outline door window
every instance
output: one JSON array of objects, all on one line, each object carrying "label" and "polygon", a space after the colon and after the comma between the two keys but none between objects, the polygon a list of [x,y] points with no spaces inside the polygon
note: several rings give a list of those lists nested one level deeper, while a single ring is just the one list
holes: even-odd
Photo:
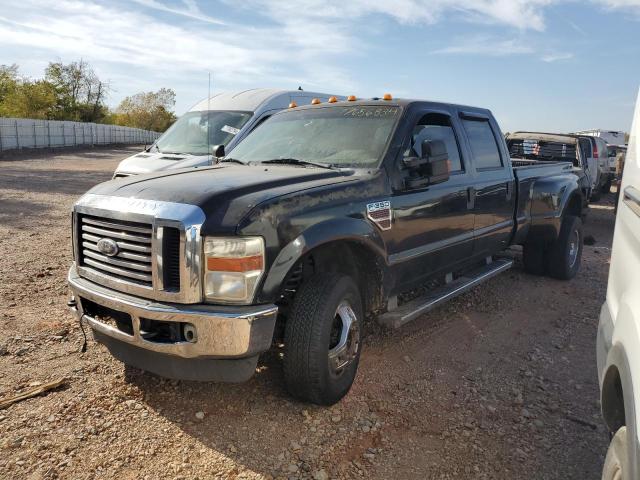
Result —
[{"label": "door window", "polygon": [[580,146],[582,153],[582,154],[585,159],[593,157],[591,139],[582,137],[579,140]]},{"label": "door window", "polygon": [[502,167],[502,160],[496,139],[488,120],[479,120],[463,119],[463,124],[468,137],[471,150],[473,155],[477,170],[496,168]]},{"label": "door window", "polygon": [[404,152],[404,157],[421,157],[422,153],[422,143],[426,140],[440,140],[444,142],[446,146],[449,158],[450,172],[452,174],[464,172],[464,166],[461,157],[457,139],[449,117],[447,115],[431,113],[423,116],[415,126],[413,130],[409,144]]}]

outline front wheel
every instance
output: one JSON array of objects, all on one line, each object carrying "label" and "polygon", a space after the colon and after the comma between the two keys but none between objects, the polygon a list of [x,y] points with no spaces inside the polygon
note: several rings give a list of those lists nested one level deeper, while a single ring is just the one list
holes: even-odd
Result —
[{"label": "front wheel", "polygon": [[313,276],[303,283],[294,300],[291,313],[285,327],[284,377],[288,391],[299,399],[323,405],[330,405],[339,401],[349,390],[354,381],[360,357],[363,314],[362,303],[359,290],[353,280],[346,275],[335,273],[320,273]]},{"label": "front wheel", "polygon": [[611,441],[607,452],[603,468],[602,476],[602,480],[631,480],[631,475],[629,463],[629,459],[627,437],[627,429],[623,426],[616,432]]},{"label": "front wheel", "polygon": [[548,257],[547,270],[551,276],[558,279],[567,280],[572,279],[577,273],[580,267],[583,248],[583,241],[582,222],[579,217],[571,215],[565,215],[562,224],[558,238],[553,243],[550,248]]}]

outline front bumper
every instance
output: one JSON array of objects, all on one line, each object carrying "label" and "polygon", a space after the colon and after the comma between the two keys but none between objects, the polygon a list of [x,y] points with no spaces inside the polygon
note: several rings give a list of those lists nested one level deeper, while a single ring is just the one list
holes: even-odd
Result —
[{"label": "front bumper", "polygon": [[[160,303],[115,291],[96,284],[79,276],[74,266],[69,270],[68,281],[76,302],[74,309],[80,319],[84,319],[90,326],[97,341],[106,345],[114,356],[128,364],[171,378],[210,381],[244,381],[254,373],[259,354],[270,348],[277,315],[277,307],[273,305],[238,307]],[[190,324],[196,329],[195,341],[154,341],[154,337],[141,329],[141,320],[145,322],[162,322],[180,327],[184,324]],[[95,305],[130,317],[130,329],[122,329],[117,324],[107,323],[90,311]]]}]

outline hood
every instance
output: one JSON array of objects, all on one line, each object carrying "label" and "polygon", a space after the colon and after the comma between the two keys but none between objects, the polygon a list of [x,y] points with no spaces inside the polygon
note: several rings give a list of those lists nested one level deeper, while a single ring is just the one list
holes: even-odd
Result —
[{"label": "hood", "polygon": [[235,229],[242,218],[255,206],[269,199],[295,192],[338,183],[355,181],[359,176],[352,171],[344,171],[282,165],[261,165],[249,166],[230,163],[223,163],[211,167],[193,168],[168,173],[139,175],[110,181],[98,185],[87,193],[190,204],[200,207],[206,215],[208,230],[214,229],[220,232],[229,232]]},{"label": "hood", "polygon": [[209,165],[209,158],[205,155],[198,155],[172,154],[153,152],[142,152],[125,159],[121,161],[116,170],[115,174],[130,174],[134,175],[167,170]]}]

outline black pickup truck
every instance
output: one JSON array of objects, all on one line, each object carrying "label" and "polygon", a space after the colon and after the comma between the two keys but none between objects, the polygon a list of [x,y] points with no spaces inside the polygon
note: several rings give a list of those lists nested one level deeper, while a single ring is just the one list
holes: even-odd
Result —
[{"label": "black pickup truck", "polygon": [[111,181],[95,187],[76,203],[73,213],[74,262],[67,277],[72,291],[71,306],[92,328],[95,338],[125,363],[171,378],[211,381],[245,381],[254,374],[259,355],[275,345],[284,349],[283,371],[288,391],[299,399],[330,405],[346,395],[356,375],[365,317],[372,316],[388,327],[397,327],[512,265],[514,259],[500,254],[511,245],[522,245],[526,270],[568,280],[576,274],[581,260],[584,198],[569,162],[512,161],[496,121],[488,110],[448,104],[386,98],[316,104],[278,112],[253,131],[233,150],[233,158],[222,158],[215,166]]}]

